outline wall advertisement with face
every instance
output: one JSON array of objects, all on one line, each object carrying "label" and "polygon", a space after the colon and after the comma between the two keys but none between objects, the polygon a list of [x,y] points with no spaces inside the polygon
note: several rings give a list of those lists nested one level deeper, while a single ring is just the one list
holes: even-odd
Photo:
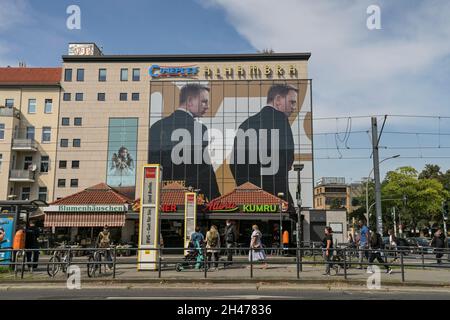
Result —
[{"label": "wall advertisement with face", "polygon": [[109,118],[108,151],[107,184],[113,187],[135,187],[136,183],[136,164],[138,129],[138,118]]},{"label": "wall advertisement with face", "polygon": [[183,180],[186,187],[190,186],[204,194],[209,201],[231,191],[244,183],[249,182],[276,196],[281,192],[292,207],[295,203],[297,177],[292,165],[301,163],[305,166],[301,174],[303,206],[313,206],[312,196],[313,182],[312,116],[311,99],[311,81],[306,79],[240,80],[214,80],[200,79],[184,81],[176,80],[150,81],[150,121],[148,156],[148,163],[160,163],[164,169],[163,180]]}]

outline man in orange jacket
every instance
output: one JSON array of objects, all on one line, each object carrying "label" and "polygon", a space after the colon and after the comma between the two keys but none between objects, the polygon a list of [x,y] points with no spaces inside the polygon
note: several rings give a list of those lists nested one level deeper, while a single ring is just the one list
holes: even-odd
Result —
[{"label": "man in orange jacket", "polygon": [[282,238],[284,254],[287,255],[288,255],[289,243],[289,233],[286,229],[283,233]]}]

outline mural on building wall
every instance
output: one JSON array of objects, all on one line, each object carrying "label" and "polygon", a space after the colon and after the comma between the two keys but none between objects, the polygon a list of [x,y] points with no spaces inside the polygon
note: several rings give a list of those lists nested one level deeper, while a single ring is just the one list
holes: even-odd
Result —
[{"label": "mural on building wall", "polygon": [[138,118],[109,118],[109,124],[108,147],[107,184],[112,187],[129,188],[134,189],[136,184],[136,172],[137,146]]}]

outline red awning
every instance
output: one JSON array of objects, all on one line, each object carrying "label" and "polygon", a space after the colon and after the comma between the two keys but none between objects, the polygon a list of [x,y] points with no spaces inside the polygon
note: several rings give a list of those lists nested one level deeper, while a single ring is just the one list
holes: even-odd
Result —
[{"label": "red awning", "polygon": [[88,213],[76,212],[72,213],[56,212],[45,213],[44,227],[102,227],[107,224],[110,227],[123,227],[125,224],[126,217],[125,213],[101,213],[97,212]]}]

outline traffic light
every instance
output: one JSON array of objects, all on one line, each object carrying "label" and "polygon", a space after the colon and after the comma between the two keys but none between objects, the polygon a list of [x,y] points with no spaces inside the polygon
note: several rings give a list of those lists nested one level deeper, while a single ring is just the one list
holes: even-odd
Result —
[{"label": "traffic light", "polygon": [[449,213],[449,201],[445,201],[443,204],[443,216],[445,221],[449,220],[448,219]]}]

